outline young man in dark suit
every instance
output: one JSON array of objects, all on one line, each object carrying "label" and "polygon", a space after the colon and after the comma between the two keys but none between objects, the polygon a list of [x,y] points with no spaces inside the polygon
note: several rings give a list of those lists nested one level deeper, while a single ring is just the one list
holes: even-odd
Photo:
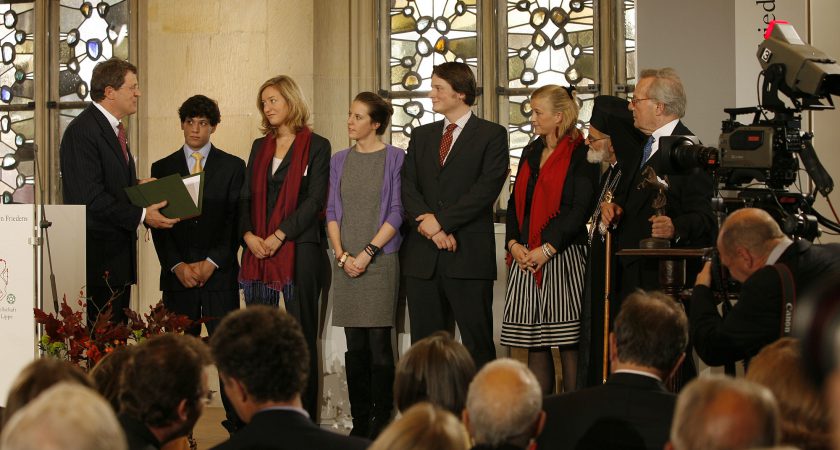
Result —
[{"label": "young man in dark suit", "polygon": [[230,314],[223,320],[210,341],[211,351],[224,383],[224,388],[237,412],[247,425],[214,449],[219,450],[248,449],[340,449],[353,450],[367,448],[370,443],[367,439],[337,434],[321,428],[312,422],[302,404],[301,394],[306,387],[309,369],[308,347],[300,325],[294,317],[275,308],[263,305],[254,305]]},{"label": "young man in dark suit", "polygon": [[137,100],[140,95],[136,67],[125,61],[114,58],[97,65],[92,72],[90,92],[93,103],[70,122],[65,131],[60,146],[60,163],[64,203],[86,205],[86,285],[88,298],[87,313],[90,325],[95,322],[100,312],[113,296],[112,311],[114,321],[126,321],[124,310],[130,304],[130,286],[136,282],[137,228],[142,222],[153,228],[170,228],[179,220],[166,218],[158,210],[167,204],[163,202],[142,209],[131,204],[123,188],[138,184],[135,163],[128,147],[125,129],[121,120],[137,111]]},{"label": "young man in dark suit", "polygon": [[[216,147],[209,141],[220,121],[220,112],[216,101],[202,95],[196,95],[186,100],[178,111],[185,142],[182,148],[152,164],[151,173],[153,177],[160,178],[173,174],[183,176],[204,171],[202,214],[197,217],[183,220],[170,229],[152,231],[156,251],[161,265],[160,284],[164,305],[172,312],[185,315],[191,319],[212,318],[205,324],[209,336],[213,333],[222,317],[239,307],[238,273],[239,265],[237,259],[238,241],[236,233],[239,194],[244,179],[245,161]],[[240,425],[224,394],[222,398],[228,417],[223,424],[231,431]],[[201,330],[200,325],[186,331],[198,337]]]},{"label": "young man in dark suit", "polygon": [[465,346],[471,353],[478,367],[495,358],[492,328],[492,288],[496,275],[494,229],[492,208],[507,175],[509,162],[506,130],[499,125],[477,118],[470,110],[476,96],[476,82],[471,69],[465,63],[449,62],[434,67],[430,95],[434,110],[445,119],[413,129],[403,169],[402,197],[407,216],[414,221],[402,248],[402,270],[405,275],[412,343],[440,330],[451,329],[453,319],[458,326]]},{"label": "young man in dark suit", "polygon": [[667,443],[677,396],[666,390],[663,384],[676,370],[684,359],[688,338],[688,321],[682,307],[665,294],[637,292],[625,299],[615,323],[615,329],[609,336],[612,374],[604,385],[544,399],[543,405],[547,418],[542,434],[538,438],[538,448],[589,449],[608,449],[613,448],[659,450]]}]

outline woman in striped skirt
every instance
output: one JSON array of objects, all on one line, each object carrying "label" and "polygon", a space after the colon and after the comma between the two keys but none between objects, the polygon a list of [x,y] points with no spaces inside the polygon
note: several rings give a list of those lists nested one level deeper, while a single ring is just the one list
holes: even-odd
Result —
[{"label": "woman in striped skirt", "polygon": [[551,347],[559,347],[562,365],[564,391],[571,391],[575,385],[577,350],[580,328],[580,309],[587,253],[587,237],[586,222],[591,211],[598,182],[599,166],[586,161],[587,147],[576,125],[579,109],[572,91],[556,85],[548,85],[535,90],[530,99],[532,113],[530,121],[537,138],[523,150],[513,191],[507,207],[506,238],[510,266],[501,336],[501,344],[528,349],[528,365],[540,381],[545,394],[553,393],[555,373]]}]

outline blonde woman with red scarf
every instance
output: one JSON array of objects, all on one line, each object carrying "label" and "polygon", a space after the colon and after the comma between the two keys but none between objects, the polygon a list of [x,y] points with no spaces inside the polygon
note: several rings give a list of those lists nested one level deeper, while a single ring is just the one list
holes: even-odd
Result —
[{"label": "blonde woman with red scarf", "polygon": [[245,245],[239,279],[247,305],[266,304],[277,307],[282,292],[285,309],[300,322],[307,342],[310,356],[309,380],[302,401],[312,420],[317,420],[318,390],[318,358],[317,347],[319,299],[324,280],[325,265],[328,261],[325,242],[323,219],[329,180],[330,142],[308,128],[309,109],[297,84],[290,77],[282,75],[268,80],[260,87],[257,104],[262,117],[262,137],[253,142],[240,199],[239,229]]},{"label": "blonde woman with red scarf", "polygon": [[577,351],[580,329],[580,313],[587,253],[587,235],[586,222],[592,209],[599,175],[599,166],[586,161],[587,145],[576,126],[579,108],[571,92],[560,86],[548,85],[535,90],[530,98],[531,114],[530,121],[537,138],[523,150],[513,191],[508,204],[506,227],[506,245],[508,252],[509,273],[501,335],[502,345],[528,349],[528,366],[536,374],[546,396],[554,391],[556,377],[551,347],[559,347],[563,374],[563,390],[567,392],[575,388]]}]

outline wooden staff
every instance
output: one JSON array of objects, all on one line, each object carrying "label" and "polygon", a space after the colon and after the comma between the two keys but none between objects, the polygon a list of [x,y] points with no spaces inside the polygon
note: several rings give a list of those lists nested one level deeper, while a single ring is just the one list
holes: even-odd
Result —
[{"label": "wooden staff", "polygon": [[606,383],[608,375],[609,351],[609,331],[610,309],[610,297],[611,259],[611,239],[612,233],[608,230],[605,237],[605,264],[604,301],[603,336],[603,355],[602,378],[602,383]]}]

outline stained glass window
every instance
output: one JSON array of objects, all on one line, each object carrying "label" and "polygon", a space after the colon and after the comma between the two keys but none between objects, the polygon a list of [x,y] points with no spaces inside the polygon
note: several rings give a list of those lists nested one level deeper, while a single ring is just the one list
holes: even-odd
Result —
[{"label": "stained glass window", "polygon": [[13,4],[0,4],[0,13],[3,22],[0,28],[0,115],[0,160],[2,164],[0,171],[0,201],[4,203],[32,203],[34,199],[34,170],[32,146],[35,131],[34,122],[34,44],[33,37],[35,21],[34,14],[34,2],[21,2]]},{"label": "stained glass window", "polygon": [[431,87],[431,74],[434,66],[449,61],[459,61],[470,65],[478,79],[481,72],[478,40],[479,24],[476,0],[391,0],[388,12],[387,39],[387,53],[388,57],[387,72],[383,77],[387,84],[384,88],[389,92],[395,112],[392,121],[392,144],[406,149],[412,128],[441,119],[432,111],[427,95]]},{"label": "stained glass window", "polygon": [[625,84],[635,84],[636,78],[636,0],[623,0],[622,3],[623,10],[621,16],[623,19],[622,28],[624,39],[624,50]]},{"label": "stained glass window", "polygon": [[511,177],[515,176],[523,147],[533,138],[529,118],[531,113],[528,95],[532,89],[549,84],[578,87],[577,97],[581,105],[578,127],[588,122],[591,113],[593,94],[579,87],[598,83],[598,64],[596,46],[597,23],[594,15],[593,0],[507,0],[505,13],[506,51],[504,59],[500,61],[499,71],[506,83],[506,89],[501,89],[500,110],[506,113],[511,154]]}]

